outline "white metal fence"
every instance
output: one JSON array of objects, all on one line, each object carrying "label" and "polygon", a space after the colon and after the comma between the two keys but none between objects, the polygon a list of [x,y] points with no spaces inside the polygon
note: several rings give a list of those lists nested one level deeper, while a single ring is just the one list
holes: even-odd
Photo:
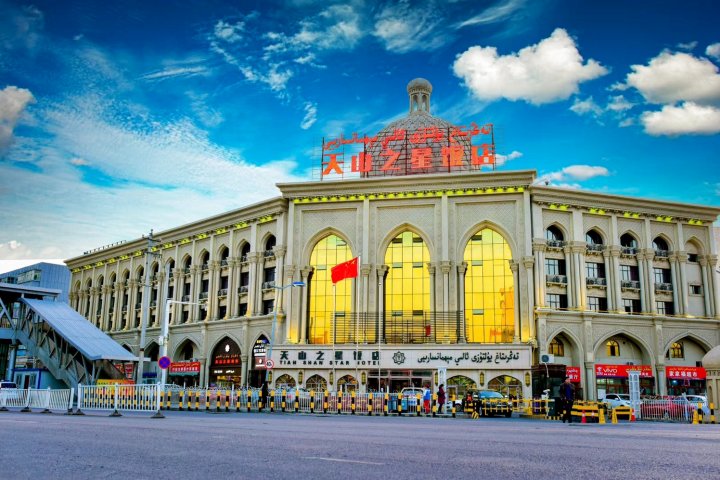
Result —
[{"label": "white metal fence", "polygon": [[6,389],[0,390],[0,410],[6,410],[9,408],[21,408],[25,411],[31,411],[34,409],[41,409],[46,412],[55,411],[61,411],[66,412],[72,409],[74,393],[74,389]]}]

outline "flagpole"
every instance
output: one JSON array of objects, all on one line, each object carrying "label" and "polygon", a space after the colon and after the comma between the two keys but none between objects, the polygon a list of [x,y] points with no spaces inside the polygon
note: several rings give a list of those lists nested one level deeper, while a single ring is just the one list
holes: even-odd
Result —
[{"label": "flagpole", "polygon": [[356,304],[355,311],[355,333],[356,351],[355,355],[356,373],[356,381],[358,381],[358,387],[360,383],[359,381],[358,364],[359,338],[359,312],[357,307],[359,299],[358,288],[358,283],[359,275],[357,275],[359,272],[361,260],[361,256],[358,256],[356,271],[356,276],[354,277],[355,295],[355,300]]},{"label": "flagpole", "polygon": [[333,290],[333,302],[332,325],[332,340],[333,356],[332,360],[333,368],[333,381],[335,382],[337,381],[336,376],[335,364],[336,362],[335,346],[336,340],[336,284],[333,282],[332,286]]}]

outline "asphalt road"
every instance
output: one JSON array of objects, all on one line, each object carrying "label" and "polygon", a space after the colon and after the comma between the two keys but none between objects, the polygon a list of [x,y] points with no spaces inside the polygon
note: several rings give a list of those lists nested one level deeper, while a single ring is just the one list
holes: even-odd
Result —
[{"label": "asphalt road", "polygon": [[697,425],[636,422],[614,425],[566,424],[556,421],[520,419],[412,418],[321,415],[168,412],[165,419],[151,419],[147,413],[111,418],[102,413],[80,416],[46,415],[38,413],[0,412],[0,479],[102,479],[302,479],[492,479],[575,479],[579,478],[624,479],[720,479],[720,425]]}]

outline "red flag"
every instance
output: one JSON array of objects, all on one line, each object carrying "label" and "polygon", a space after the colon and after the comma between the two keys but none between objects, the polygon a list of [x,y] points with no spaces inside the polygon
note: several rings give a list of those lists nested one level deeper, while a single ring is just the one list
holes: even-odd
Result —
[{"label": "red flag", "polygon": [[342,280],[349,278],[354,278],[358,277],[359,271],[359,257],[355,257],[355,258],[337,265],[331,269],[331,278],[333,283],[336,283]]}]

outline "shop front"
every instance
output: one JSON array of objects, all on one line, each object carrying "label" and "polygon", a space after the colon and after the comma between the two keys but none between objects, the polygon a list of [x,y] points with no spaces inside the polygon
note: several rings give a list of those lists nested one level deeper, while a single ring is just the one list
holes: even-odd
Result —
[{"label": "shop front", "polygon": [[605,394],[616,393],[629,394],[629,389],[628,372],[632,370],[636,370],[640,371],[640,387],[641,395],[652,395],[656,393],[655,382],[652,366],[648,365],[626,365],[596,364],[595,367],[597,398],[605,398]]},{"label": "shop front", "polygon": [[248,384],[250,387],[259,388],[264,383],[267,370],[266,364],[267,360],[267,351],[269,343],[265,337],[261,337],[254,343],[252,354],[252,369],[248,371]]},{"label": "shop front", "polygon": [[212,354],[211,359],[209,375],[209,385],[212,387],[223,388],[240,387],[242,384],[242,366],[240,350],[237,344],[232,340],[226,338],[217,345]]},{"label": "shop front", "polygon": [[198,386],[201,366],[200,362],[194,361],[183,361],[181,362],[172,362],[168,370],[169,379],[170,383],[184,387],[189,386]]},{"label": "shop front", "polygon": [[667,382],[667,387],[668,395],[704,395],[706,391],[706,370],[702,367],[676,366],[665,366]]}]

